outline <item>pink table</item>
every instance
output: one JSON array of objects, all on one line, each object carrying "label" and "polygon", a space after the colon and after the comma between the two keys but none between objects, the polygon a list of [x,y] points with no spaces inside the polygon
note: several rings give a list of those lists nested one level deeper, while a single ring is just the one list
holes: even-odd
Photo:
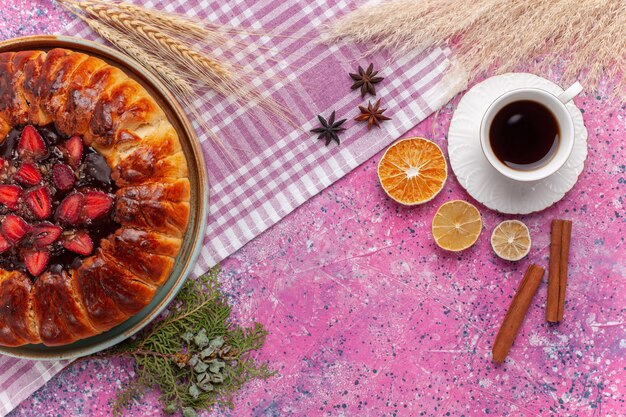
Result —
[{"label": "pink table", "polygon": [[[279,373],[269,381],[249,383],[237,398],[235,411],[219,410],[206,415],[259,416],[317,415],[402,416],[529,416],[533,415],[626,416],[625,246],[626,212],[624,205],[626,174],[624,142],[626,110],[603,96],[587,93],[575,100],[582,109],[589,131],[589,156],[579,182],[561,202],[541,213],[524,216],[504,216],[480,206],[485,227],[476,246],[458,255],[438,250],[430,233],[430,223],[437,206],[452,198],[472,201],[451,174],[443,192],[432,202],[418,208],[404,208],[387,199],[376,180],[378,155],[304,205],[222,264],[221,278],[240,323],[262,322],[271,333],[259,357]],[[542,284],[506,364],[494,368],[489,357],[494,337],[524,270],[531,261],[547,267],[550,219],[557,217],[573,219],[574,227],[565,321],[557,327],[544,323],[546,283]],[[10,416],[57,415],[95,416],[108,415],[116,390],[132,377],[132,364],[123,360],[82,362],[65,370],[14,411]],[[28,34],[54,32],[64,23],[58,10],[26,0],[1,0],[0,39]],[[529,257],[515,264],[499,260],[490,249],[489,236],[495,224],[506,218],[519,218],[528,224],[534,243]],[[431,117],[409,133],[432,138],[445,149],[447,128],[458,97],[436,117]],[[127,415],[161,415],[155,395],[142,399]]]}]

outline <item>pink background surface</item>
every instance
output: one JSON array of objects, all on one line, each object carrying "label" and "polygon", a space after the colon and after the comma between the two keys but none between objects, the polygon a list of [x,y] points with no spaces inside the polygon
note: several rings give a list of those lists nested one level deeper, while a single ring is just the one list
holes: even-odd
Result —
[{"label": "pink background surface", "polygon": [[[417,208],[404,208],[389,200],[379,186],[375,172],[380,153],[307,203],[223,263],[220,279],[227,291],[238,321],[245,325],[259,320],[271,333],[258,359],[267,361],[278,374],[266,382],[250,382],[237,398],[235,410],[216,410],[205,415],[236,416],[474,416],[491,415],[626,416],[625,245],[626,154],[624,144],[626,110],[602,93],[587,92],[575,100],[583,111],[589,134],[589,155],[579,182],[560,203],[540,213],[524,216],[504,216],[480,206],[485,228],[476,246],[458,255],[438,250],[430,233],[430,222],[439,204],[452,199],[472,200],[451,174],[442,193],[433,201]],[[556,327],[544,323],[546,282],[542,283],[506,364],[495,368],[490,361],[492,342],[524,270],[531,261],[547,267],[550,220],[557,217],[574,220],[565,321]],[[9,415],[14,416],[107,416],[116,391],[133,375],[131,362],[123,360],[81,362],[69,367]],[[0,0],[0,39],[28,34],[56,32],[67,18],[48,3]],[[516,264],[497,259],[489,246],[489,236],[497,222],[516,217],[529,225],[534,244],[529,256]],[[446,150],[446,131],[458,98],[409,133],[431,138]],[[147,396],[126,413],[132,416],[161,415],[156,396]]]}]

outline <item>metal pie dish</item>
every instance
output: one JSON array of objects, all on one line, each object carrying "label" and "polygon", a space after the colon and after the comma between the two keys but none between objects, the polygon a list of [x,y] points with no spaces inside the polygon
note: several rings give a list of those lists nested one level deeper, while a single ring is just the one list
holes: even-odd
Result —
[{"label": "metal pie dish", "polygon": [[139,312],[122,323],[103,333],[62,346],[46,346],[42,344],[11,347],[0,346],[0,354],[26,359],[41,360],[52,360],[71,359],[91,354],[108,348],[130,337],[142,329],[158,316],[174,298],[195,266],[202,245],[208,211],[208,187],[205,164],[201,147],[191,124],[180,105],[167,89],[159,80],[133,60],[112,49],[94,42],[72,37],[43,35],[18,38],[0,42],[0,52],[31,50],[49,50],[55,48],[62,48],[91,55],[101,59],[125,72],[128,76],[142,85],[164,111],[177,133],[188,165],[190,186],[191,191],[189,221],[180,250],[169,278],[157,291],[149,304]]}]

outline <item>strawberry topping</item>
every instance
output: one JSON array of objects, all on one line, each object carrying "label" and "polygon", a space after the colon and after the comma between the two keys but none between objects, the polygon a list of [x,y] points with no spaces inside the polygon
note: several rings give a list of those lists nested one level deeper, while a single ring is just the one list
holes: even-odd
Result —
[{"label": "strawberry topping", "polygon": [[84,201],[84,196],[80,193],[76,193],[68,196],[63,200],[59,206],[56,211],[56,218],[61,221],[70,225],[77,225],[83,207]]},{"label": "strawberry topping", "polygon": [[46,187],[40,186],[30,190],[24,194],[24,199],[27,205],[31,210],[35,217],[39,219],[47,219],[51,214],[52,205],[50,193]]},{"label": "strawberry topping", "polygon": [[5,238],[10,242],[14,244],[19,242],[24,236],[28,232],[29,228],[28,224],[20,217],[12,214],[8,214],[4,219],[0,228]]},{"label": "strawberry topping", "polygon": [[32,229],[31,233],[34,245],[38,248],[44,248],[52,244],[59,238],[63,231],[61,227],[48,222],[44,222],[39,224]]},{"label": "strawberry topping", "polygon": [[97,191],[90,191],[85,193],[85,200],[81,218],[85,221],[93,221],[110,212],[113,204],[113,198],[107,194]]},{"label": "strawberry topping", "polygon": [[78,136],[73,136],[66,142],[65,147],[67,159],[69,164],[72,168],[76,168],[80,163],[82,159],[83,153],[83,143],[82,139]]},{"label": "strawberry topping", "polygon": [[49,251],[41,250],[39,251],[26,251],[23,256],[25,265],[31,275],[36,276],[40,275],[44,271],[48,264],[50,257]]},{"label": "strawberry topping", "polygon": [[0,204],[4,204],[8,209],[13,210],[17,209],[18,203],[22,190],[19,186],[15,185],[6,185],[2,184],[4,185],[0,185]]},{"label": "strawberry topping", "polygon": [[76,180],[74,173],[71,168],[64,164],[55,164],[52,173],[53,177],[53,181],[55,185],[58,189],[63,191],[71,189],[74,185]]},{"label": "strawberry topping", "polygon": [[10,242],[1,234],[0,235],[0,253],[2,253],[4,252],[12,246]]},{"label": "strawberry topping", "polygon": [[47,149],[44,140],[36,129],[31,125],[26,125],[23,130],[17,146],[18,153],[21,158],[28,158],[37,159],[43,157],[47,153]]},{"label": "strawberry topping", "polygon": [[87,232],[81,230],[71,233],[67,234],[63,242],[63,247],[72,252],[85,256],[91,254],[93,247],[93,242],[91,238]]},{"label": "strawberry topping", "polygon": [[40,127],[29,125],[11,130],[0,144],[0,270],[17,270],[30,275],[33,280],[47,271],[74,268],[82,262],[81,258],[94,254],[103,238],[110,236],[119,226],[111,215],[117,188],[111,177],[111,170],[106,159],[95,149],[86,145],[80,136],[65,137],[52,125]]},{"label": "strawberry topping", "polygon": [[28,186],[33,186],[39,184],[42,180],[42,178],[39,170],[34,164],[30,163],[24,163],[13,176],[13,179],[23,185]]}]

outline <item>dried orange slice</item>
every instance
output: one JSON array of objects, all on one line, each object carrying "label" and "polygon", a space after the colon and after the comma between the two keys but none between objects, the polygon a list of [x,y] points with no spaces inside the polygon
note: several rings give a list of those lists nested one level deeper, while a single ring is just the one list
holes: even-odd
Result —
[{"label": "dried orange slice", "polygon": [[477,240],[482,230],[482,220],[479,212],[476,207],[469,203],[461,200],[454,200],[445,203],[439,208],[434,217],[432,223],[432,230],[433,236],[437,245],[444,249],[451,251],[460,251],[471,247]]},{"label": "dried orange slice", "polygon": [[395,201],[405,205],[417,205],[432,200],[441,190],[447,178],[447,166],[445,158],[439,146],[427,139],[417,137],[400,140],[388,148],[380,161],[378,168],[378,176],[383,189]]},{"label": "dried orange slice", "polygon": [[523,222],[516,220],[508,220],[500,223],[493,231],[491,238],[491,244],[494,251],[500,258],[511,261],[516,261],[521,259],[529,253],[531,245],[531,241],[529,229]]}]

